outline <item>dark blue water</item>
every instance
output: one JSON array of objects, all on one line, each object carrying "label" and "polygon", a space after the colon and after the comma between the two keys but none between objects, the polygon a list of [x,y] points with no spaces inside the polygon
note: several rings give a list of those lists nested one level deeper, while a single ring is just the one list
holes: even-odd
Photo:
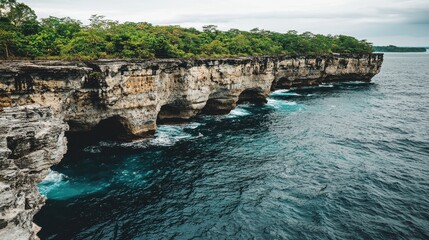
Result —
[{"label": "dark blue water", "polygon": [[274,92],[266,106],[242,105],[230,115],[221,117],[199,117],[187,125],[173,126],[161,126],[155,139],[129,144],[102,143],[87,148],[80,152],[69,153],[61,164],[55,167],[46,180],[40,186],[40,190],[50,198],[34,220],[43,228],[39,236],[46,239],[304,239],[429,239],[429,54],[386,54],[382,72],[369,84],[350,83],[303,90]]}]

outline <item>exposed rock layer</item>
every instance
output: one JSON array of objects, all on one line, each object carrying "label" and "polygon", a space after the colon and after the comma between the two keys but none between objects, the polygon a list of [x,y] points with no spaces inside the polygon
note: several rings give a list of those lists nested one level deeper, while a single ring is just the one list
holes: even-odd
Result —
[{"label": "exposed rock layer", "polygon": [[10,239],[26,239],[35,237],[36,227],[30,220],[43,204],[44,200],[38,192],[36,184],[46,176],[49,167],[59,161],[66,150],[65,130],[69,127],[71,132],[87,132],[92,130],[110,137],[129,139],[146,136],[155,130],[157,121],[172,121],[185,120],[200,114],[225,114],[232,110],[238,102],[264,103],[270,91],[277,89],[309,86],[342,81],[370,81],[380,70],[384,55],[378,54],[354,55],[330,55],[292,57],[286,56],[266,57],[186,60],[180,59],[137,60],[104,60],[89,62],[38,61],[3,61],[0,67],[0,236]]},{"label": "exposed rock layer", "polygon": [[[290,57],[267,57],[189,60],[177,59],[143,60],[139,61],[111,60],[88,62],[25,61],[13,62],[2,62],[0,69],[0,107],[23,105],[34,103],[52,107],[54,113],[68,122],[72,131],[88,131],[106,118],[123,125],[125,130],[121,137],[142,136],[156,129],[156,120],[173,120],[188,119],[202,112],[212,114],[227,113],[235,107],[238,101],[250,101],[263,102],[272,89],[317,85],[325,83],[343,81],[368,81],[379,72],[383,55],[377,54],[369,55],[333,55]],[[32,77],[26,81],[17,79],[16,73]]]},{"label": "exposed rock layer", "polygon": [[32,221],[33,217],[44,204],[45,198],[39,194],[36,184],[46,177],[49,167],[59,162],[65,153],[67,148],[66,139],[63,134],[67,129],[67,125],[60,119],[53,117],[50,107],[44,107],[31,105],[4,109],[0,114],[0,239],[34,239],[39,228]]}]

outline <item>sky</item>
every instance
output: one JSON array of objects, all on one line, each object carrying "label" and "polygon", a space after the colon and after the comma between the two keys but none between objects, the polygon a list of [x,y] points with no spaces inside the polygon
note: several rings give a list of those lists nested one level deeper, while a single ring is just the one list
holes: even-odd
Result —
[{"label": "sky", "polygon": [[17,0],[30,6],[40,18],[52,16],[59,17],[69,17],[80,20],[84,23],[88,23],[89,17],[94,14],[104,15],[108,19],[120,21],[147,22],[157,25],[179,25],[183,27],[194,27],[201,30],[204,25],[214,24],[221,30],[236,28],[243,30],[248,30],[256,28],[280,32],[295,30],[301,33],[307,31],[315,33],[338,35],[342,34],[354,36],[360,39],[366,39],[376,45],[418,46],[429,46],[429,0],[229,0],[225,1],[219,0]]}]

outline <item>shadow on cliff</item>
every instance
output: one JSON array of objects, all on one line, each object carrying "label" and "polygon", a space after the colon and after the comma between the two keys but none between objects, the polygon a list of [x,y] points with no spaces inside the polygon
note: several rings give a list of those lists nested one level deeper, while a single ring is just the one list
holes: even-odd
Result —
[{"label": "shadow on cliff", "polygon": [[[249,89],[241,93],[236,104],[232,107],[230,102],[227,103],[223,102],[210,105],[210,112],[206,108],[198,115],[189,119],[185,119],[181,118],[181,113],[178,106],[170,104],[162,107],[157,120],[157,125],[182,125],[191,122],[195,120],[200,121],[206,121],[208,117],[213,116],[213,119],[220,119],[225,120],[223,116],[229,117],[233,116],[235,111],[239,115],[243,115],[246,110],[239,107],[250,104],[257,107],[252,110],[261,111],[267,110],[262,105],[266,103],[266,98],[260,92],[253,89]],[[101,141],[105,141],[109,142],[116,141],[121,142],[130,140],[131,133],[127,120],[118,116],[114,116],[101,121],[89,131],[72,132],[70,131],[66,133],[68,144],[69,153],[74,153],[80,151],[87,146],[96,145]],[[284,90],[278,90],[272,93],[269,98],[282,100],[289,100],[291,99],[298,100],[303,103],[314,99],[334,96],[346,92],[349,94],[353,92],[367,91],[377,86],[375,83],[354,82],[349,83],[329,84],[312,87]],[[147,135],[148,139],[154,138],[154,133],[152,132]],[[74,123],[69,123],[72,129]],[[241,125],[238,128],[247,126]],[[236,109],[231,113],[231,109]],[[240,108],[233,108],[236,106]]]},{"label": "shadow on cliff", "polygon": [[[74,238],[79,239],[92,238],[129,239],[146,232],[156,232],[161,235],[166,226],[158,224],[168,221],[171,212],[182,212],[191,207],[185,204],[194,193],[194,185],[209,176],[207,164],[224,165],[225,171],[232,172],[237,166],[244,167],[260,163],[266,159],[262,156],[254,156],[250,159],[236,158],[232,159],[230,154],[234,149],[248,141],[249,137],[268,132],[269,126],[269,116],[273,109],[250,105],[245,105],[238,108],[247,111],[249,115],[232,114],[225,116],[199,116],[192,120],[202,124],[195,128],[189,128],[185,131],[196,138],[188,138],[177,142],[173,145],[160,145],[147,147],[143,149],[139,148],[115,146],[106,147],[96,154],[82,151],[68,153],[63,161],[53,169],[66,175],[71,179],[79,179],[83,181],[88,181],[88,185],[98,186],[107,183],[105,188],[95,192],[62,200],[49,199],[47,203],[35,217],[35,222],[41,226],[42,230],[38,235],[43,239],[67,239]],[[242,189],[244,183],[237,179],[237,185],[231,191],[238,195]],[[214,163],[206,160],[214,158],[220,159]],[[64,192],[68,189],[58,189]],[[61,210],[61,215],[56,213]]]}]

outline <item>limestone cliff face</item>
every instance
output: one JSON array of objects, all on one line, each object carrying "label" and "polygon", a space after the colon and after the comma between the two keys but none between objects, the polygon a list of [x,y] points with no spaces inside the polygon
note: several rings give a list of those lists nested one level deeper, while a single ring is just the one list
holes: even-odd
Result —
[{"label": "limestone cliff face", "polygon": [[3,62],[0,67],[0,107],[25,105],[34,103],[51,107],[54,113],[69,123],[71,131],[87,131],[93,129],[98,124],[119,126],[114,135],[126,138],[134,136],[140,137],[155,130],[157,120],[181,120],[193,117],[200,113],[213,114],[224,114],[233,109],[239,101],[264,102],[267,95],[274,89],[317,85],[325,83],[343,81],[368,81],[380,71],[383,56],[378,53],[368,55],[333,55],[290,57],[266,57],[192,60],[174,59],[145,60],[137,61],[113,60],[86,62],[62,62],[48,61],[18,62]]},{"label": "limestone cliff face", "polygon": [[66,151],[66,140],[63,133],[67,130],[67,125],[59,119],[53,117],[52,110],[48,107],[31,105],[4,109],[0,114],[0,239],[34,239],[39,228],[32,221],[33,217],[44,203],[45,199],[39,193],[36,184],[46,177],[49,167],[59,162]]},{"label": "limestone cliff face", "polygon": [[180,59],[136,60],[104,60],[87,62],[39,61],[2,61],[0,65],[0,236],[6,236],[10,239],[27,239],[35,236],[35,228],[31,221],[33,216],[43,204],[43,199],[38,192],[36,185],[46,174],[49,167],[59,161],[66,150],[64,132],[69,128],[70,132],[79,133],[93,131],[98,134],[121,139],[129,139],[147,136],[156,129],[156,123],[160,121],[179,121],[188,119],[200,114],[226,114],[241,102],[264,103],[270,91],[283,88],[291,88],[345,81],[370,81],[380,70],[383,59],[383,54],[351,55],[332,55],[289,57],[291,56],[186,60]]}]

